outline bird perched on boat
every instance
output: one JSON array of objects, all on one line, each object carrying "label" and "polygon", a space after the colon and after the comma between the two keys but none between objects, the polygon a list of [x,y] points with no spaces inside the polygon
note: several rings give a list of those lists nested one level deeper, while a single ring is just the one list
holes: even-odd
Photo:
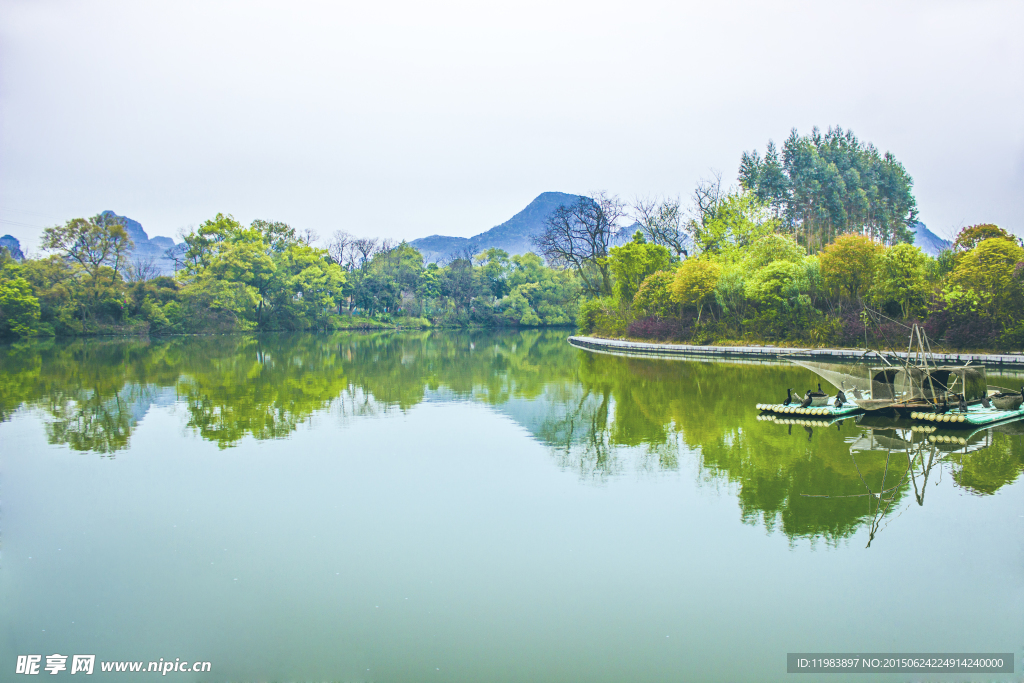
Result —
[{"label": "bird perched on boat", "polygon": [[836,401],[837,407],[842,404],[848,403],[849,402],[843,390],[839,389],[836,396]]},{"label": "bird perched on boat", "polygon": [[792,389],[787,389],[787,397],[783,403],[784,406],[789,406],[793,402],[792,393]]},{"label": "bird perched on boat", "polygon": [[959,402],[958,406],[961,413],[966,413],[968,409],[967,403],[963,394],[959,394]]},{"label": "bird perched on boat", "polygon": [[934,405],[934,412],[937,414],[945,414],[949,409],[948,405],[944,400],[942,404],[939,404],[937,401]]},{"label": "bird perched on boat", "polygon": [[852,391],[853,393],[854,399],[859,400],[863,398],[863,396],[859,389],[855,386]]},{"label": "bird perched on boat", "polygon": [[825,396],[825,393],[822,391],[820,381],[817,386],[818,386],[817,392],[811,392],[811,395],[816,397],[820,397]]},{"label": "bird perched on boat", "polygon": [[806,408],[811,405],[812,401],[812,393],[810,389],[808,389],[802,402],[801,403],[800,408]]},{"label": "bird perched on boat", "polygon": [[991,402],[988,397],[986,393],[985,395],[982,395],[981,400],[982,405],[986,408],[991,408],[992,406]]}]

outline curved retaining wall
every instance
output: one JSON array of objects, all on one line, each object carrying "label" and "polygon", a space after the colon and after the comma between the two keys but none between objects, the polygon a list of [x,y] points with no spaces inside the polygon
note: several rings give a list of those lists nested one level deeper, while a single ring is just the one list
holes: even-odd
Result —
[{"label": "curved retaining wall", "polygon": [[[761,359],[780,359],[793,358],[842,361],[869,361],[877,357],[877,352],[858,349],[819,349],[764,346],[703,346],[638,342],[582,336],[569,336],[568,342],[576,347],[608,352],[617,352],[632,355],[646,355],[668,357],[703,357]],[[955,354],[933,353],[930,360],[937,364],[960,364],[970,361],[990,367],[1013,369],[1024,369],[1024,354]],[[885,354],[890,357],[895,356],[906,358],[907,352]]]}]

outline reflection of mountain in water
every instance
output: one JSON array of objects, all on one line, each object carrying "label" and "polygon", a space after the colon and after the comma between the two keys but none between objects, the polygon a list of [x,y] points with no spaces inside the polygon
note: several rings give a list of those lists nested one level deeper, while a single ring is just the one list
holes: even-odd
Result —
[{"label": "reflection of mountain in water", "polygon": [[108,454],[127,447],[131,433],[153,406],[167,407],[176,401],[176,393],[173,387],[128,383],[110,396],[88,389],[84,389],[55,397],[48,407],[46,428],[49,443],[66,444],[74,450],[91,451]]},{"label": "reflection of mountain in water", "polygon": [[[176,402],[189,430],[225,449],[248,439],[287,438],[314,414],[330,414],[342,424],[411,409],[423,402],[469,401],[483,404],[514,421],[551,452],[555,464],[587,481],[603,481],[625,473],[652,474],[677,471],[683,461],[692,463],[704,484],[735,494],[742,520],[788,536],[837,543],[864,528],[872,529],[909,495],[923,503],[919,482],[933,467],[948,467],[957,486],[983,496],[1016,480],[1024,468],[1024,445],[1012,425],[970,434],[931,433],[897,429],[890,424],[785,425],[757,420],[756,401],[779,400],[779,388],[817,381],[809,371],[782,364],[739,364],[624,358],[581,351],[565,344],[565,332],[401,333],[187,337],[150,342],[141,340],[21,345],[0,350],[0,422],[22,405],[43,413],[50,440],[77,450],[110,453],[128,447],[133,432],[150,409]],[[884,511],[866,504],[866,496],[882,492],[887,500]]]}]

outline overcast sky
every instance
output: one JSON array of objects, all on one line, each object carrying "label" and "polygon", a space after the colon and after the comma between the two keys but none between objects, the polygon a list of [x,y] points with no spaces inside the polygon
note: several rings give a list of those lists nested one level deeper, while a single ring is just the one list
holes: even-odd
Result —
[{"label": "overcast sky", "polygon": [[913,177],[921,218],[934,232],[947,237],[964,225],[991,221],[1024,235],[1024,2],[636,2],[240,2],[62,2],[50,0],[0,0],[0,234],[9,232],[34,249],[42,227],[109,209],[136,219],[153,235],[171,236],[222,211],[247,222],[255,218],[284,220],[299,228],[411,239],[432,234],[471,236],[504,221],[543,191],[608,191],[628,200],[639,195],[684,195],[713,168],[734,184],[741,153],[798,131],[838,124],[897,157]]}]

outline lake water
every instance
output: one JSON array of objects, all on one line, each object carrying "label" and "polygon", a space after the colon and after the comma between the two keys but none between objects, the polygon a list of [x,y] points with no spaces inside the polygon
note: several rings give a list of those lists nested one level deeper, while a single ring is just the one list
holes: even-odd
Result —
[{"label": "lake water", "polygon": [[[787,652],[1014,652],[1017,674],[883,675],[882,680],[1019,680],[1024,642],[1024,431],[1019,424],[967,434],[965,445],[936,442],[889,422],[788,425],[757,419],[756,402],[779,402],[789,386],[801,392],[818,381],[806,370],[782,364],[620,358],[571,348],[563,331],[511,333],[415,333],[197,337],[155,341],[84,341],[0,347],[1,679],[10,681],[19,655],[96,654],[94,680],[154,680],[156,673],[102,673],[101,661],[209,661],[210,673],[169,672],[167,681],[605,681],[872,680],[874,676],[786,674]],[[990,377],[990,383],[1018,387],[1021,377]]]}]

